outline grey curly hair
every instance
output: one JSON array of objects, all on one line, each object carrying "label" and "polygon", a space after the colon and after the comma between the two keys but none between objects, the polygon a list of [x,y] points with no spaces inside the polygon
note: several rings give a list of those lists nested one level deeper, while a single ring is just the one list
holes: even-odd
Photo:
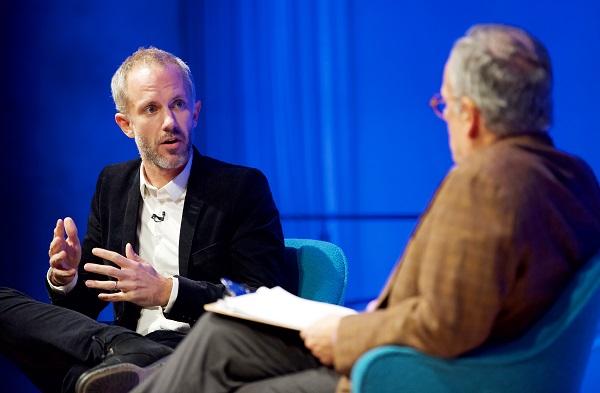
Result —
[{"label": "grey curly hair", "polygon": [[550,59],[547,51],[541,42],[520,28],[503,25],[486,24],[475,26],[469,29],[466,35],[457,40],[452,49],[447,66],[447,75],[452,88],[452,94],[457,97],[465,96],[472,99],[481,112],[486,125],[491,131],[499,136],[525,132],[547,132],[552,122],[552,113],[553,109],[552,94],[553,77]]}]

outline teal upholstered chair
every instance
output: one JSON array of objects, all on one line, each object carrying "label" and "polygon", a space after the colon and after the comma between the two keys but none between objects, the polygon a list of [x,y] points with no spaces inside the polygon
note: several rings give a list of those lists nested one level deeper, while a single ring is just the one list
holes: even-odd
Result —
[{"label": "teal upholstered chair", "polygon": [[324,241],[305,239],[285,239],[286,253],[286,259],[296,260],[297,264],[299,279],[297,294],[303,298],[336,304],[343,304],[345,292],[347,282],[347,267],[346,258],[342,250],[334,244]]},{"label": "teal upholstered chair", "polygon": [[367,352],[355,363],[351,376],[354,393],[419,392],[431,393],[443,392],[554,393],[578,392],[595,334],[600,306],[600,256],[596,256],[580,270],[547,314],[521,337],[513,342],[500,346],[484,348],[453,360],[446,360],[429,356],[410,348],[397,346],[383,346]]}]

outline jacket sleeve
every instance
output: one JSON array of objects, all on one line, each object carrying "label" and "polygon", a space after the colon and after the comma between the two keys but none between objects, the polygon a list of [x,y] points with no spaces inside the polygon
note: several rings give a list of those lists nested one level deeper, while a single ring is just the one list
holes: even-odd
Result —
[{"label": "jacket sleeve", "polygon": [[[482,344],[489,335],[494,321],[500,310],[503,298],[510,289],[515,272],[514,259],[509,253],[514,223],[514,211],[501,191],[491,182],[483,181],[475,176],[457,175],[451,171],[407,248],[395,277],[386,304],[377,310],[343,318],[338,329],[335,347],[335,367],[338,372],[348,375],[355,361],[368,350],[378,346],[392,344],[410,346],[431,355],[451,357],[461,354]],[[402,291],[401,285],[413,285],[416,289],[408,296],[394,296]]]},{"label": "jacket sleeve", "polygon": [[266,177],[257,170],[250,170],[245,180],[240,186],[240,198],[235,210],[235,216],[240,217],[239,224],[235,229],[231,240],[232,278],[237,281],[242,282],[254,288],[262,286],[273,287],[282,284],[282,266],[284,247],[284,242],[279,213],[275,205]]},{"label": "jacket sleeve", "polygon": [[98,263],[103,263],[100,259],[91,254],[92,247],[102,247],[102,226],[100,216],[100,196],[102,192],[102,187],[104,175],[103,170],[97,179],[96,190],[92,199],[86,234],[82,244],[82,255],[78,270],[78,280],[75,287],[66,294],[63,294],[52,290],[46,282],[47,289],[52,303],[64,307],[72,309],[90,317],[96,319],[107,303],[98,299],[98,290],[87,288],[84,282],[89,279],[100,280],[105,280],[106,277],[86,272],[83,268],[84,264],[89,262]]}]

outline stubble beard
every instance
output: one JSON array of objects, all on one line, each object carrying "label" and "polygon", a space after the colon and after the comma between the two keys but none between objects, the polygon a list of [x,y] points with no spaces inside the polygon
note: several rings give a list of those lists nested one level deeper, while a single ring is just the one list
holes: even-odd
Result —
[{"label": "stubble beard", "polygon": [[165,157],[158,152],[158,146],[152,146],[146,138],[136,134],[135,141],[140,155],[143,161],[151,163],[159,168],[166,169],[175,169],[185,165],[190,157],[192,149],[191,138],[191,132],[187,141],[187,147],[184,152],[173,157]]}]

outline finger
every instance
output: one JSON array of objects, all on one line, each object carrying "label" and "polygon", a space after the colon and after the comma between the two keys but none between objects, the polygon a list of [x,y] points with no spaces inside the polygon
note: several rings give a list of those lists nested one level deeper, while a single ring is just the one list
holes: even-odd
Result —
[{"label": "finger", "polygon": [[64,236],[65,236],[64,232],[63,219],[58,219],[55,226],[53,230],[53,238],[50,245],[49,250],[49,257],[56,253],[63,247],[64,243]]},{"label": "finger", "polygon": [[300,331],[300,336],[305,340],[310,337],[313,336],[314,336],[314,323],[306,327]]},{"label": "finger", "polygon": [[60,237],[56,237],[50,242],[50,246],[48,249],[48,257],[50,257],[63,249],[62,244]]},{"label": "finger", "polygon": [[54,237],[63,237],[65,236],[64,229],[64,224],[62,219],[58,219],[55,226],[53,233]]},{"label": "finger", "polygon": [[63,250],[53,255],[50,258],[49,263],[51,267],[62,270],[65,270],[62,263],[67,256],[67,252]]},{"label": "finger", "polygon": [[304,343],[305,347],[312,351],[313,344],[313,340],[310,337],[306,336],[302,338]]},{"label": "finger", "polygon": [[85,285],[90,288],[100,289],[102,290],[109,291],[113,291],[118,288],[116,288],[115,281],[111,280],[85,280]]},{"label": "finger", "polygon": [[108,250],[101,248],[92,248],[92,254],[103,259],[110,261],[114,263],[123,268],[128,267],[132,267],[133,263],[129,260],[123,256],[113,251]]},{"label": "finger", "polygon": [[140,262],[141,258],[139,256],[134,250],[131,244],[127,242],[125,251],[126,253],[126,257],[137,262]]},{"label": "finger", "polygon": [[98,296],[99,299],[104,301],[111,302],[116,302],[127,301],[126,294],[123,292],[117,292],[113,293],[99,293]]},{"label": "finger", "polygon": [[66,217],[64,221],[64,227],[66,231],[66,233],[69,239],[70,240],[74,242],[79,242],[78,233],[77,227],[73,219],[69,217]]},{"label": "finger", "polygon": [[52,272],[55,278],[64,279],[70,279],[75,276],[76,272],[76,269],[70,269],[66,270],[58,269],[54,268]]},{"label": "finger", "polygon": [[56,253],[64,249],[64,239],[60,237],[54,237],[50,244],[49,251],[49,256],[51,256]]},{"label": "finger", "polygon": [[84,270],[88,272],[96,273],[106,275],[117,279],[121,278],[121,269],[112,266],[96,264],[92,263],[86,263],[84,266]]}]

